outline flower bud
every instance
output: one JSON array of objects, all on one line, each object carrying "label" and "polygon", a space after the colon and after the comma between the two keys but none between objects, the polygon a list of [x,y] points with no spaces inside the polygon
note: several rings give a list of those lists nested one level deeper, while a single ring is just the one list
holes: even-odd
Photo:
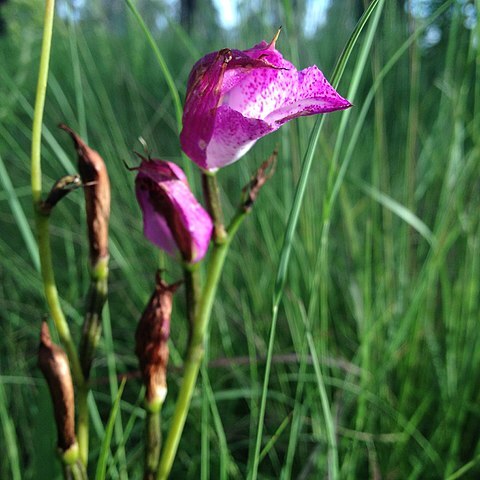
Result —
[{"label": "flower bud", "polygon": [[83,141],[76,133],[67,126],[63,124],[59,127],[68,132],[73,140],[78,154],[78,166],[81,179],[84,189],[86,205],[86,215],[90,249],[90,261],[92,266],[97,266],[98,260],[108,258],[108,230],[110,210],[110,182],[105,164],[101,156],[87,145]]},{"label": "flower bud", "polygon": [[163,404],[167,391],[166,373],[169,356],[168,340],[170,333],[170,324],[173,296],[180,283],[169,285],[162,281],[160,271],[156,276],[156,284],[155,289],[142,315],[135,334],[136,344],[135,352],[138,358],[143,380],[146,387],[146,403],[151,408],[158,408]]},{"label": "flower bud", "polygon": [[58,436],[58,447],[64,453],[76,444],[75,431],[74,411],[75,407],[74,402],[74,389],[68,359],[66,354],[62,348],[52,343],[47,322],[43,322],[41,329],[40,344],[38,354],[38,363],[39,367],[46,379],[48,384],[52,400]]},{"label": "flower bud", "polygon": [[190,263],[196,263],[204,257],[208,249],[213,227],[210,217],[198,202],[191,191],[184,173],[178,166],[173,163],[160,160],[142,158],[142,162],[137,169],[138,173],[135,181],[137,198],[143,213],[144,234],[147,239],[174,257],[179,252],[183,260]]}]

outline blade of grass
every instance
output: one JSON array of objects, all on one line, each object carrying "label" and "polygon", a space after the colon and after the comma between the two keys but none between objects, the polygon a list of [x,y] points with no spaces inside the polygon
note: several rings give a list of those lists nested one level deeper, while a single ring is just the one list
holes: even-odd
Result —
[{"label": "blade of grass", "polygon": [[382,205],[403,220],[415,230],[432,246],[434,246],[436,242],[435,236],[425,223],[406,207],[382,192],[360,180],[361,179],[355,179],[355,184],[363,191],[373,199]]},{"label": "blade of grass", "polygon": [[120,402],[126,382],[126,378],[124,378],[119,388],[117,396],[111,410],[105,431],[105,433],[100,450],[95,476],[95,480],[104,480],[106,476],[107,465],[109,457],[110,447],[117,416],[119,409]]},{"label": "blade of grass", "polygon": [[2,427],[5,440],[6,450],[6,457],[10,465],[11,476],[12,480],[21,480],[21,474],[18,450],[18,444],[15,432],[15,428],[11,417],[8,412],[7,401],[2,376],[0,376],[0,422]]},{"label": "blade of grass", "polygon": [[[112,403],[119,395],[119,389],[117,375],[117,371],[111,323],[109,306],[107,301],[104,307],[102,322],[105,349],[106,351],[109,381]],[[120,479],[125,480],[128,478],[127,471],[127,466],[125,449],[122,446],[122,439],[124,435],[121,416],[117,416],[115,419],[115,426],[114,433],[116,442],[119,446],[117,450],[117,455],[120,463],[119,468]]]},{"label": "blade of grass", "polygon": [[73,75],[75,87],[74,91],[75,93],[76,111],[79,127],[79,134],[88,145],[88,136],[86,116],[85,105],[84,91],[82,83],[80,59],[79,56],[75,22],[71,22],[69,26],[69,34],[68,36],[70,49],[70,53],[72,61]]},{"label": "blade of grass", "polygon": [[[326,117],[322,116],[317,118],[315,125],[312,131],[306,153],[303,161],[301,175],[298,183],[288,221],[283,245],[278,266],[275,284],[273,300],[274,309],[279,305],[286,280],[293,240],[305,192],[309,174],[317,147],[321,131]],[[334,88],[338,86],[344,71],[346,65],[359,38],[362,31],[370,17],[379,4],[380,0],[374,0],[362,16],[354,30],[338,61],[331,78],[331,83]]]},{"label": "blade of grass", "polygon": [[[318,118],[312,131],[306,153],[303,161],[301,174],[295,194],[294,201],[290,213],[276,276],[273,299],[272,314],[272,319],[268,345],[267,358],[260,410],[258,422],[256,442],[252,472],[248,474],[251,480],[257,479],[265,413],[273,350],[278,314],[279,305],[283,294],[293,242],[294,233],[297,225],[311,167],[325,117],[323,116]],[[352,52],[364,28],[372,14],[380,3],[378,0],[371,3],[357,24],[338,61],[331,79],[332,87],[337,87]],[[331,422],[328,428],[330,445],[335,445],[335,436]],[[332,472],[332,478],[338,478],[338,466],[333,465]]]},{"label": "blade of grass", "polygon": [[282,433],[291,421],[292,413],[291,413],[285,417],[272,436],[260,453],[260,462],[267,455],[277,442]]},{"label": "blade of grass", "polygon": [[[132,0],[124,0],[135,17],[154,53],[166,82],[174,104],[177,127],[178,134],[181,132],[182,126],[182,116],[183,112],[182,103],[180,99],[179,93],[172,75],[165,60],[152,35],[135,6]],[[186,175],[191,185],[194,185],[191,163],[182,153],[183,162]]]},{"label": "blade of grass", "polygon": [[0,181],[7,196],[7,200],[10,206],[11,210],[21,234],[23,238],[31,259],[36,270],[40,271],[40,261],[36,241],[33,233],[31,229],[24,211],[21,205],[10,177],[0,154]]},{"label": "blade of grass", "polygon": [[172,98],[174,105],[176,117],[178,134],[181,132],[182,126],[182,106],[178,90],[172,75],[165,60],[152,35],[134,4],[132,0],[124,0],[137,21],[154,53],[166,82]]}]

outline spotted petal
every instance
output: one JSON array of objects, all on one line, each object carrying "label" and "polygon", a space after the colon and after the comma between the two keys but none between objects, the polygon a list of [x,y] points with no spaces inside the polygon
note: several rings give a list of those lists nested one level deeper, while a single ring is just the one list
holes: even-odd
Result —
[{"label": "spotted petal", "polygon": [[196,63],[189,78],[183,120],[183,129],[180,136],[181,145],[186,154],[202,168],[213,170],[229,164],[241,158],[259,138],[278,129],[284,123],[296,117],[330,112],[348,108],[352,105],[337,93],[315,65],[299,72],[275,47],[275,38],[269,45],[264,41],[245,51],[224,49],[207,55]]}]

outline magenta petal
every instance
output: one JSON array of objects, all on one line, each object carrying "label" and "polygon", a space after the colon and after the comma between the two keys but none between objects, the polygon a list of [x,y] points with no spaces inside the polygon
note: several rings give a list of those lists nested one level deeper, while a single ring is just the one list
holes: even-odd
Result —
[{"label": "magenta petal", "polygon": [[180,136],[181,146],[185,153],[202,168],[213,170],[236,161],[248,151],[257,139],[277,129],[284,123],[296,117],[330,112],[348,108],[352,105],[336,92],[317,67],[310,67],[299,72],[275,47],[276,36],[270,45],[263,41],[246,51],[224,49],[207,55],[196,63],[189,78],[183,120],[183,129]]},{"label": "magenta petal", "polygon": [[150,193],[147,191],[139,191],[137,188],[137,199],[143,212],[143,228],[145,237],[151,242],[172,256],[175,256],[178,250],[174,239],[169,228],[165,218],[158,214],[155,210],[150,200]]},{"label": "magenta petal", "polygon": [[237,85],[224,96],[222,104],[227,104],[233,109],[248,117],[264,119],[274,110],[281,107],[290,100],[293,93],[292,91],[297,84],[297,71],[291,64],[289,70],[258,69],[251,72],[250,75]]},{"label": "magenta petal", "polygon": [[208,55],[196,63],[189,77],[183,116],[183,128],[179,138],[182,148],[187,155],[198,163],[204,161],[206,148],[212,136],[215,122],[216,110],[221,98],[221,88],[223,77],[229,58],[229,51],[221,51],[215,54]]},{"label": "magenta petal", "polygon": [[213,229],[213,225],[209,215],[198,202],[190,190],[188,186],[180,182],[173,182],[167,187],[169,196],[178,214],[180,220],[183,224],[190,238],[189,255],[188,261],[195,263],[202,259],[205,255],[208,249]]},{"label": "magenta petal", "polygon": [[326,79],[323,74],[316,66],[311,66],[299,72],[295,87],[291,93],[290,97],[283,105],[279,105],[270,113],[264,119],[270,123],[275,122],[280,125],[294,118],[301,116],[318,114],[331,112],[344,109],[351,107],[351,103],[339,95]]},{"label": "magenta petal", "polygon": [[275,66],[275,67],[288,69],[293,65],[284,59],[282,55],[275,47],[275,45],[263,41],[249,49],[244,51],[243,53],[255,59],[262,59]]},{"label": "magenta petal", "polygon": [[214,133],[207,148],[206,155],[206,162],[202,167],[210,170],[214,170],[234,162],[246,153],[258,139],[264,136],[274,130],[269,124],[260,119],[252,118],[247,118],[240,113],[232,109],[229,106],[223,105],[217,109],[217,115],[215,124]]}]

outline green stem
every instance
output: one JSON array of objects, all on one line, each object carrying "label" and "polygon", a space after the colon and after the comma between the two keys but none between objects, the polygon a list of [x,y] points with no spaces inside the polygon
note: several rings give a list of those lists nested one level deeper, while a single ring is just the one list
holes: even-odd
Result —
[{"label": "green stem", "polygon": [[190,338],[192,334],[194,321],[195,317],[195,313],[200,295],[200,286],[199,263],[195,264],[184,264],[184,275],[186,298],[187,316],[189,323]]},{"label": "green stem", "polygon": [[78,410],[77,425],[77,434],[80,452],[80,458],[84,465],[88,466],[89,442],[89,421],[88,398],[90,387],[88,380],[95,350],[99,340],[101,331],[101,314],[107,295],[108,265],[108,257],[104,257],[99,260],[95,266],[91,268],[91,283],[88,295],[86,312],[81,341],[80,346],[80,363],[84,377],[84,381],[78,389],[77,412]]},{"label": "green stem", "polygon": [[213,238],[216,243],[222,243],[226,238],[226,233],[224,225],[224,219],[221,205],[219,185],[218,184],[216,175],[209,172],[202,172],[202,184],[205,198],[208,210],[213,220],[214,228]]},{"label": "green stem", "polygon": [[84,379],[78,356],[77,350],[70,333],[69,327],[61,307],[54,275],[49,232],[49,218],[36,211],[35,216],[37,237],[40,261],[42,281],[45,295],[51,316],[54,322],[61,341],[64,346],[68,356],[74,380],[77,385],[83,385]]},{"label": "green stem", "polygon": [[83,376],[75,346],[71,337],[69,327],[62,310],[60,303],[53,270],[49,231],[49,217],[43,214],[40,210],[42,190],[41,149],[42,124],[46,93],[52,36],[55,0],[46,0],[43,36],[35,104],[32,131],[31,162],[31,185],[40,261],[41,272],[45,295],[50,312],[61,340],[67,353],[71,366],[73,377],[78,386],[83,383]]},{"label": "green stem", "polygon": [[204,338],[208,327],[214,300],[225,259],[231,242],[238,228],[248,212],[239,211],[233,220],[224,238],[223,243],[216,243],[209,262],[206,281],[197,309],[184,367],[184,377],[178,396],[169,432],[163,450],[157,475],[157,480],[163,480],[168,478],[174,461],[188,412],[204,352]]},{"label": "green stem", "polygon": [[89,387],[86,382],[77,388],[77,439],[79,447],[79,457],[82,464],[86,467],[88,463],[89,441],[89,420],[88,401]]},{"label": "green stem", "polygon": [[60,452],[61,460],[62,460],[64,477],[67,480],[87,480],[88,478],[84,464],[81,461],[79,457],[79,447],[77,442],[68,449],[68,450]]},{"label": "green stem", "polygon": [[40,201],[42,190],[41,167],[41,144],[42,124],[46,93],[52,37],[55,0],[46,0],[45,11],[43,36],[35,102],[32,132],[31,165],[31,180],[32,194],[34,206]]},{"label": "green stem", "polygon": [[64,473],[64,478],[67,480],[87,480],[88,478],[86,474],[85,468],[80,461],[72,465],[64,465],[63,471]]},{"label": "green stem", "polygon": [[103,307],[107,298],[108,282],[108,256],[98,260],[97,264],[91,267],[91,271],[90,275],[91,281],[87,298],[87,302],[85,318],[80,345],[80,360],[84,376],[88,380],[94,355],[101,333],[101,318]]},{"label": "green stem", "polygon": [[145,440],[146,444],[145,449],[145,467],[144,480],[154,480],[158,466],[161,446],[161,409],[150,410],[147,406],[146,411],[146,435]]}]

